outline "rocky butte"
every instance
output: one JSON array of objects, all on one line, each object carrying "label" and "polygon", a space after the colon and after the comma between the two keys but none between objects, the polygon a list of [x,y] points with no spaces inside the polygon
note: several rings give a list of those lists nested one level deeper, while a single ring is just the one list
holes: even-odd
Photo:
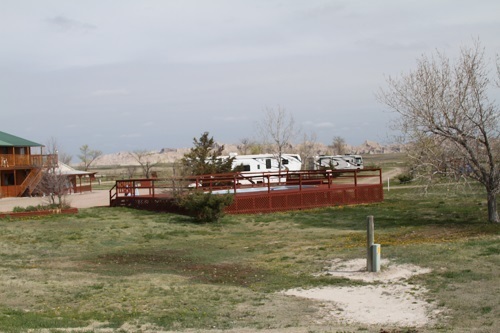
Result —
[{"label": "rocky butte", "polygon": [[[393,144],[383,145],[374,141],[367,140],[359,146],[346,145],[346,150],[350,153],[363,155],[374,154],[397,153],[402,151],[402,146],[398,144]],[[131,165],[140,165],[137,161],[131,153],[132,152],[117,152],[119,153],[106,154],[99,157],[93,164],[93,166],[108,166]],[[155,163],[171,163],[182,158],[191,148],[163,148],[158,151],[151,151],[147,158],[148,161]],[[237,145],[231,144],[224,144],[226,153],[238,152],[238,148]],[[328,153],[328,146],[317,142],[319,153]]]}]

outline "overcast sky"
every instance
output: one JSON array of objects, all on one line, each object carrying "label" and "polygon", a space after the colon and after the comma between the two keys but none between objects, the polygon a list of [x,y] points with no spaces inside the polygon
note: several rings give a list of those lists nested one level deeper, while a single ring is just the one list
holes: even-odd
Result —
[{"label": "overcast sky", "polygon": [[416,59],[437,49],[452,57],[457,55],[459,48],[479,38],[491,59],[500,51],[500,0],[341,1],[333,0],[31,0],[0,0],[0,130],[44,144],[55,138],[63,152],[76,156],[84,143],[105,153],[148,149],[191,147],[193,138],[207,131],[219,142],[238,143],[244,138],[257,139],[256,123],[264,118],[264,109],[282,107],[293,116],[302,133],[316,133],[319,142],[330,143],[335,135],[344,137],[348,143],[356,145],[368,140],[390,142],[389,120],[395,116],[375,100],[375,94],[385,83],[385,77],[414,69]]}]

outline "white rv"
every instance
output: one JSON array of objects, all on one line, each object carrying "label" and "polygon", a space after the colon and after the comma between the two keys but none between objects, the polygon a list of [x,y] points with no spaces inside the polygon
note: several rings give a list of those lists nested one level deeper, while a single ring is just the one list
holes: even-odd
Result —
[{"label": "white rv", "polygon": [[363,163],[363,158],[359,155],[332,155],[334,156],[326,155],[320,155],[315,158],[315,165],[314,163],[316,169],[331,168],[337,170],[349,170],[362,169],[364,168]]},{"label": "white rv", "polygon": [[[231,154],[227,157],[234,157],[233,163],[232,165],[233,169],[240,166],[243,168],[242,172],[269,172],[280,171],[280,167],[277,155],[271,154],[243,155]],[[283,171],[289,170],[290,171],[300,171],[302,166],[302,161],[300,155],[296,154],[282,154],[281,169]]]},{"label": "white rv", "polygon": [[354,167],[354,169],[363,169],[364,167],[363,162],[363,158],[359,155],[345,154],[347,155],[338,155],[340,156],[350,163],[350,165]]}]

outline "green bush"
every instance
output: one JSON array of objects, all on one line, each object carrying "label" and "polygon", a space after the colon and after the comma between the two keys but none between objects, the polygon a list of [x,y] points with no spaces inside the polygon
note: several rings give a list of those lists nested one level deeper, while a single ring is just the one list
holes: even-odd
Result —
[{"label": "green bush", "polygon": [[409,174],[401,174],[396,178],[399,180],[400,184],[403,184],[411,182],[413,180],[413,176]]},{"label": "green bush", "polygon": [[22,212],[33,212],[49,210],[57,209],[61,208],[62,209],[66,209],[71,207],[67,204],[63,204],[63,206],[59,208],[59,205],[55,204],[46,204],[44,205],[40,204],[36,206],[31,205],[26,207],[15,206],[12,211],[17,213]]},{"label": "green bush", "polygon": [[193,217],[198,222],[218,222],[224,214],[224,208],[232,204],[233,200],[233,195],[229,194],[222,195],[218,194],[205,193],[200,191],[196,191],[188,194],[182,195],[178,201],[180,206],[187,211],[189,215]]},{"label": "green bush", "polygon": [[13,212],[17,212],[16,213],[20,212],[24,212],[27,210],[23,207],[16,206],[13,208]]}]

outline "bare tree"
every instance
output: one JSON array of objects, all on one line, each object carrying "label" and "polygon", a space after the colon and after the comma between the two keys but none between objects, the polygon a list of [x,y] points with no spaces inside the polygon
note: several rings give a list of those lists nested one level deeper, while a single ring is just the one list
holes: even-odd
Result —
[{"label": "bare tree", "polygon": [[314,157],[318,155],[321,149],[320,145],[317,141],[317,137],[315,133],[309,134],[311,135],[304,134],[302,142],[298,146],[298,152],[302,159],[302,169],[314,169]]},{"label": "bare tree", "polygon": [[286,149],[291,146],[292,138],[297,135],[298,132],[295,128],[295,122],[293,116],[287,113],[285,109],[279,106],[276,109],[266,108],[263,120],[258,124],[261,135],[265,142],[269,144],[273,154],[275,154],[278,160],[280,170],[281,168],[282,156]]},{"label": "bare tree", "polygon": [[46,195],[50,204],[62,208],[66,205],[66,199],[67,192],[71,185],[67,177],[61,173],[60,167],[59,169],[56,164],[50,164],[45,170],[41,180],[37,188],[45,195]]},{"label": "bare tree", "polygon": [[[475,42],[472,47],[462,47],[458,60],[453,65],[446,56],[438,52],[432,57],[423,56],[418,60],[416,69],[398,78],[388,77],[387,82],[389,87],[378,94],[379,100],[400,115],[395,123],[396,127],[401,131],[405,141],[418,148],[409,155],[413,160],[414,169],[423,174],[436,176],[440,174],[448,177],[473,179],[482,184],[487,192],[488,210],[488,218],[490,222],[499,222],[497,210],[496,196],[500,189],[499,158],[499,106],[490,101],[488,93],[491,86],[489,65],[484,56],[484,51],[479,42]],[[496,79],[500,79],[500,70],[498,70]]]},{"label": "bare tree", "polygon": [[[47,196],[49,204],[62,208],[66,205],[66,196],[71,185],[67,177],[61,173],[61,169],[59,167],[59,161],[55,159],[49,159],[44,170],[40,183],[38,185],[37,190]],[[55,138],[51,138],[46,146],[47,152],[49,155],[58,156],[58,143]]]},{"label": "bare tree", "polygon": [[265,149],[264,145],[255,141],[253,141],[247,138],[244,138],[240,140],[240,144],[237,146],[238,150],[239,153],[243,155],[252,154],[259,154],[263,153]]},{"label": "bare tree", "polygon": [[130,165],[128,166],[126,166],[125,169],[124,173],[128,179],[132,179],[134,176],[136,170],[136,166]]},{"label": "bare tree", "polygon": [[139,163],[141,169],[142,169],[143,176],[148,179],[151,177],[151,172],[152,168],[159,164],[159,160],[153,161],[151,160],[153,155],[154,155],[154,152],[145,150],[137,150],[129,154]]},{"label": "bare tree", "polygon": [[332,146],[333,154],[343,155],[347,153],[346,149],[347,145],[346,144],[345,139],[339,136],[335,136],[332,141]]},{"label": "bare tree", "polygon": [[88,145],[86,144],[82,146],[81,145],[80,150],[81,154],[77,156],[81,161],[83,165],[84,170],[87,172],[91,165],[98,157],[102,155],[102,151],[90,149]]},{"label": "bare tree", "polygon": [[73,156],[68,154],[64,152],[59,151],[58,157],[59,161],[60,161],[65,164],[69,165],[71,163]]},{"label": "bare tree", "polygon": [[73,156],[68,154],[63,151],[62,150],[57,139],[55,137],[51,137],[48,141],[45,147],[47,151],[50,155],[57,156],[57,160],[65,164],[70,164],[73,157]]},{"label": "bare tree", "polygon": [[248,154],[248,152],[250,148],[251,143],[250,139],[246,138],[244,138],[240,140],[240,144],[237,146],[239,153],[243,154],[244,155]]}]

